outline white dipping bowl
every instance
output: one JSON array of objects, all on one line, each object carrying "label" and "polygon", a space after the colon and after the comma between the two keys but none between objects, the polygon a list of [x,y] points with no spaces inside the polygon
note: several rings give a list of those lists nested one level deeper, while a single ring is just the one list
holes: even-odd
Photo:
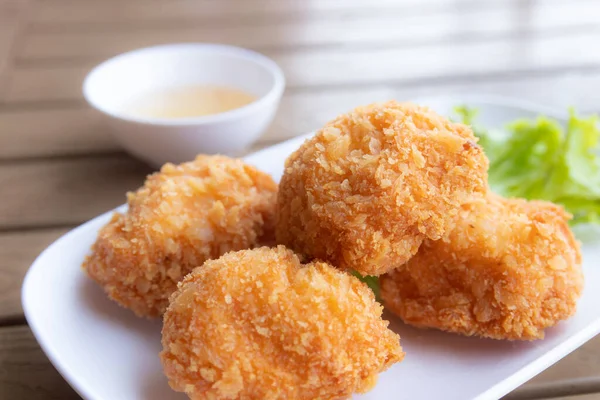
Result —
[{"label": "white dipping bowl", "polygon": [[[99,65],[88,74],[83,85],[83,94],[89,104],[104,114],[114,137],[127,151],[157,167],[167,162],[179,163],[191,160],[199,153],[237,155],[255,141],[265,130],[272,121],[285,86],[284,74],[274,61],[256,52],[231,46],[212,44],[173,44],[140,49],[117,56]],[[236,88],[254,95],[257,99],[248,105],[218,114],[186,118],[149,118],[130,115],[124,108],[141,95],[155,92],[162,89],[204,84]]]}]

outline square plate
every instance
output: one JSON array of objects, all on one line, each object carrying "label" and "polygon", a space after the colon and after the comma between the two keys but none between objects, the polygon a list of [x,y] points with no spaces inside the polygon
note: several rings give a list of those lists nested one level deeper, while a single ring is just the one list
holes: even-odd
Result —
[{"label": "square plate", "polygon": [[[161,321],[149,321],[136,318],[130,311],[121,308],[106,298],[103,292],[81,271],[80,266],[98,231],[111,217],[110,211],[72,230],[47,248],[35,261],[27,274],[22,291],[23,308],[32,331],[53,364],[77,392],[86,399],[105,400],[134,399],[165,400],[186,399],[184,395],[172,391],[167,384],[157,355],[161,349],[160,338]],[[586,286],[575,317],[547,331],[545,340],[532,342],[507,342],[465,337],[431,330],[418,330],[402,324],[397,318],[390,316],[391,328],[398,332],[407,355],[405,360],[382,374],[374,390],[355,399],[396,399],[399,393],[406,399],[497,399],[544,370],[600,332],[600,244],[583,246]],[[564,121],[565,114],[537,106],[505,99],[471,96],[415,99],[417,103],[429,105],[442,114],[449,115],[454,105],[467,104],[480,109],[479,120],[482,126],[493,128],[520,117],[533,117],[542,113]],[[282,175],[284,159],[300,145],[308,135],[282,143],[246,157],[246,161],[278,178]]]}]

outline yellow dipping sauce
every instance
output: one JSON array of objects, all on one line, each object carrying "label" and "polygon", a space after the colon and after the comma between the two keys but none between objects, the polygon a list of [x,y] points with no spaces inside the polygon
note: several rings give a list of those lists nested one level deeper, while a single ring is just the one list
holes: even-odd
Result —
[{"label": "yellow dipping sauce", "polygon": [[171,88],[167,88],[145,94],[126,104],[124,110],[127,114],[137,117],[168,118],[183,118],[196,117],[216,114],[242,107],[255,101],[256,97],[244,91],[230,87],[207,85],[197,85]]}]

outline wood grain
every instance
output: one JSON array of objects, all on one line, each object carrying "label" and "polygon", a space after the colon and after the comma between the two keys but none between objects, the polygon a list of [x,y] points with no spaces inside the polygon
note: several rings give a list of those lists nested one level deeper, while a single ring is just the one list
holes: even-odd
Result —
[{"label": "wood grain", "polygon": [[[7,233],[0,233],[0,323],[5,320],[17,320],[23,317],[23,312],[20,299],[20,291],[22,282],[26,272],[39,253],[69,229],[54,229]],[[2,385],[0,377],[0,392]],[[2,399],[7,398],[0,395]]]},{"label": "wood grain", "polygon": [[0,328],[0,398],[8,400],[26,399],[31,400],[72,400],[81,399],[68,385],[51,365],[35,340],[30,330],[27,326]]},{"label": "wood grain", "polygon": [[[68,386],[52,366],[42,352],[27,326],[25,326],[0,328],[0,399],[26,399],[30,400],[45,399],[78,399],[77,395]],[[507,396],[505,400],[513,400],[538,399],[579,394],[590,388],[593,382],[600,388],[600,376],[595,368],[596,363],[592,357],[600,357],[600,339],[597,338],[569,356],[537,377],[536,381],[549,383],[551,389],[554,376],[558,375],[564,377],[563,386],[569,388],[569,394],[552,392],[540,387],[529,389],[534,381],[526,384]],[[573,374],[573,367],[579,368],[586,366],[585,372],[587,385],[577,385],[582,380],[582,376]],[[595,399],[595,394],[581,397],[567,397],[561,400],[590,400]],[[586,352],[589,356],[583,356]]]},{"label": "wood grain", "polygon": [[[358,0],[281,1],[277,0],[241,1],[189,0],[172,0],[167,3],[159,0],[118,2],[112,1],[85,2],[68,0],[38,3],[31,22],[38,26],[59,26],[64,29],[70,26],[92,26],[96,25],[113,26],[120,23],[143,23],[156,25],[175,22],[179,24],[187,21],[195,23],[227,23],[242,22],[259,24],[265,21],[299,19],[320,19],[347,18],[358,15],[373,14],[380,15],[392,12],[407,14],[428,14],[438,10],[457,12],[470,8],[487,7],[500,1],[491,1],[481,2],[469,0],[380,0],[376,1]],[[502,2],[516,8],[523,8],[535,1],[509,0]]]},{"label": "wood grain", "polygon": [[0,158],[11,158],[77,154],[115,151],[119,149],[110,135],[107,128],[102,124],[101,115],[97,112],[87,107],[82,107],[50,109],[22,109],[0,112],[0,143]]},{"label": "wood grain", "polygon": [[555,399],[556,400],[599,400],[600,398],[600,393],[589,393],[591,394],[587,394],[578,396],[569,396],[561,398]]},{"label": "wood grain", "polygon": [[568,396],[555,397],[553,396],[548,398],[548,399],[559,400],[600,400],[600,393],[590,393],[592,394],[587,394]]},{"label": "wood grain", "polygon": [[0,99],[1,94],[8,82],[8,75],[7,70],[12,59],[16,41],[20,27],[28,9],[28,1],[24,0],[2,0],[0,3]]},{"label": "wood grain", "polygon": [[527,383],[518,389],[504,397],[503,400],[531,400],[543,398],[565,398],[577,400],[579,395],[584,396],[593,395],[600,396],[600,380],[593,377],[585,377],[583,378],[576,378],[567,381],[543,382],[539,385],[534,385]]},{"label": "wood grain", "polygon": [[[600,86],[600,71],[587,73],[510,76],[484,80],[447,81],[434,85],[413,86],[391,85],[380,85],[363,88],[341,88],[324,91],[289,91],[284,96],[274,122],[258,144],[264,144],[285,139],[317,129],[335,116],[361,104],[392,99],[404,100],[430,95],[478,93],[513,96],[562,109],[573,105],[578,111],[600,111],[600,91],[588,89]],[[55,108],[32,108],[0,111],[0,143],[0,160],[5,159],[112,152],[119,149],[97,113],[86,107],[77,105],[67,108],[60,104]]]},{"label": "wood grain", "polygon": [[506,398],[506,400],[523,400],[544,397],[563,396],[578,393],[600,392],[600,369],[598,369],[598,361],[600,358],[600,336],[596,336],[583,346],[531,380]]},{"label": "wood grain", "polygon": [[[401,85],[413,85],[444,82],[459,79],[463,80],[481,79],[490,75],[522,73],[535,73],[596,68],[600,67],[600,52],[581,51],[582,48],[593,48],[600,40],[599,32],[567,33],[556,36],[548,35],[532,38],[503,38],[482,42],[461,42],[444,45],[409,48],[313,49],[298,50],[292,53],[268,53],[284,70],[289,90],[327,90],[344,86]],[[63,66],[20,67],[13,71],[3,99],[8,103],[60,100],[82,100],[81,89],[83,78],[93,65],[75,66],[71,63]]]},{"label": "wood grain", "polygon": [[119,154],[100,158],[83,158],[21,163],[10,163],[6,165],[0,165],[0,187],[11,189],[3,192],[3,197],[0,203],[0,229],[13,229],[40,226],[72,225],[81,223],[124,202],[126,191],[135,189],[140,186],[151,169],[145,165],[125,155]]},{"label": "wood grain", "polygon": [[516,16],[514,8],[499,2],[497,7],[487,8],[468,7],[459,13],[440,12],[436,14],[400,16],[389,13],[352,19],[315,20],[286,22],[279,19],[270,20],[268,24],[252,25],[229,25],[178,27],[167,29],[135,30],[126,32],[111,30],[100,32],[43,32],[30,31],[24,38],[15,57],[20,63],[51,60],[100,59],[138,48],[160,44],[184,42],[216,42],[269,51],[278,49],[289,52],[299,47],[317,47],[382,46],[386,44],[401,47],[424,45],[443,42],[484,40],[501,35],[523,37],[535,32],[594,29],[600,17],[600,7],[590,2],[570,3],[544,2],[537,7],[534,14]]}]

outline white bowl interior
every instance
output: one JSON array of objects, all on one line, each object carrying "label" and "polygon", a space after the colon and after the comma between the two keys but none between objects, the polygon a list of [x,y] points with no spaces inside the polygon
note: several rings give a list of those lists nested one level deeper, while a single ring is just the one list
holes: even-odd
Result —
[{"label": "white bowl interior", "polygon": [[229,46],[206,44],[180,44],[145,48],[118,56],[105,62],[92,71],[84,83],[84,94],[91,104],[103,111],[115,115],[120,115],[124,106],[137,97],[164,88],[206,84],[233,87],[248,92],[259,99],[267,95],[274,87],[283,85],[283,77],[275,63],[266,57],[252,51]]}]

